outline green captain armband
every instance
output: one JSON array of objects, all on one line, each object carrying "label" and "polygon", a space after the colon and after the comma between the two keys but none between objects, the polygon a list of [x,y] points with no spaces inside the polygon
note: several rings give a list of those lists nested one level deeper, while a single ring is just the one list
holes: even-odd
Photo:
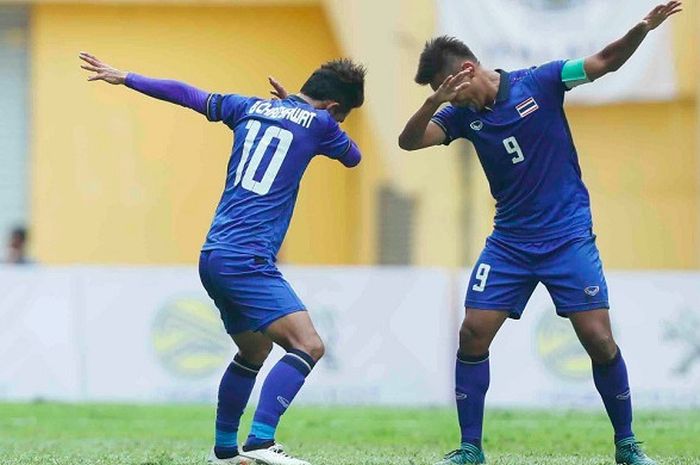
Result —
[{"label": "green captain armband", "polygon": [[569,90],[580,85],[591,82],[586,73],[584,65],[585,59],[581,58],[579,59],[566,61],[562,68],[561,77],[562,81]]}]

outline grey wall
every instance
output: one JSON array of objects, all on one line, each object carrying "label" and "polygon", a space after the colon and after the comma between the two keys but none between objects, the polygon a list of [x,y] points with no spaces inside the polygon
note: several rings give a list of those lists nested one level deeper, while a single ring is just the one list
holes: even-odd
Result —
[{"label": "grey wall", "polygon": [[[0,246],[4,247],[5,239],[8,229],[15,225],[28,222],[29,208],[29,154],[28,147],[29,103],[28,91],[29,87],[28,52],[28,9],[21,6],[0,6]],[[0,261],[3,257],[4,250],[0,250]]]}]

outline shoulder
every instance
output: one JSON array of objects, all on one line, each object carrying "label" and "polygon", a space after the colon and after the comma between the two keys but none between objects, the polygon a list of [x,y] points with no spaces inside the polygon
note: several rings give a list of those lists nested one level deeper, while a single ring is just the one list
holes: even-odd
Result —
[{"label": "shoulder", "polygon": [[531,92],[538,94],[542,97],[548,99],[553,98],[558,106],[562,103],[566,89],[562,79],[562,70],[567,60],[554,60],[527,69],[519,70],[515,73],[519,78],[518,80],[523,82]]},{"label": "shoulder", "polygon": [[539,82],[561,82],[562,70],[567,61],[568,60],[554,60],[539,65],[533,66],[528,69],[529,74],[536,80]]}]

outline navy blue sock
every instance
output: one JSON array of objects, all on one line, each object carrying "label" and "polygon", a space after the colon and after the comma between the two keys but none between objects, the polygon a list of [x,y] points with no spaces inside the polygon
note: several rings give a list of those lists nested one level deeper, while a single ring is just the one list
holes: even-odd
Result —
[{"label": "navy blue sock", "polygon": [[632,410],[630,390],[626,366],[619,347],[617,354],[613,360],[606,364],[599,364],[593,363],[593,373],[594,383],[601,396],[607,412],[613,426],[615,433],[615,442],[627,438],[634,437],[632,429]]},{"label": "navy blue sock", "polygon": [[481,448],[485,396],[489,386],[490,380],[489,353],[476,357],[471,357],[458,354],[457,358],[455,375],[456,385],[455,391],[459,423],[461,431],[461,444],[471,444]]},{"label": "navy blue sock", "polygon": [[237,354],[232,362],[228,367],[221,380],[218,393],[218,402],[216,416],[216,422],[215,455],[221,459],[230,458],[238,455],[237,434],[241,417],[250,397],[255,381],[256,376],[261,367],[249,363]]},{"label": "navy blue sock", "polygon": [[269,442],[274,440],[275,432],[280,419],[299,391],[304,383],[306,378],[313,368],[315,363],[312,357],[302,351],[292,349],[275,365],[268,375],[263,385],[258,406],[254,416],[250,434],[246,442],[246,449]]}]

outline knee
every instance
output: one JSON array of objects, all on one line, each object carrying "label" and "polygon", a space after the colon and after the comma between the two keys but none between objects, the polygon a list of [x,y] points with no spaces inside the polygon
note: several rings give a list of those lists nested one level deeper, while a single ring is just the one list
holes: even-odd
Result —
[{"label": "knee", "polygon": [[272,350],[273,345],[271,341],[267,341],[259,346],[254,348],[239,348],[239,353],[242,358],[247,361],[254,365],[262,365],[265,361],[269,355]]},{"label": "knee", "polygon": [[460,328],[459,337],[459,348],[460,352],[469,355],[480,355],[488,352],[490,344],[490,339],[477,328],[472,325],[470,325],[465,321]]},{"label": "knee", "polygon": [[311,356],[311,357],[316,363],[324,356],[325,352],[325,346],[323,342],[317,334],[316,336],[300,342],[294,348],[301,350]]},{"label": "knee", "polygon": [[605,332],[601,332],[592,334],[585,339],[584,345],[593,362],[601,364],[607,363],[613,360],[617,354],[618,348],[612,334]]}]

